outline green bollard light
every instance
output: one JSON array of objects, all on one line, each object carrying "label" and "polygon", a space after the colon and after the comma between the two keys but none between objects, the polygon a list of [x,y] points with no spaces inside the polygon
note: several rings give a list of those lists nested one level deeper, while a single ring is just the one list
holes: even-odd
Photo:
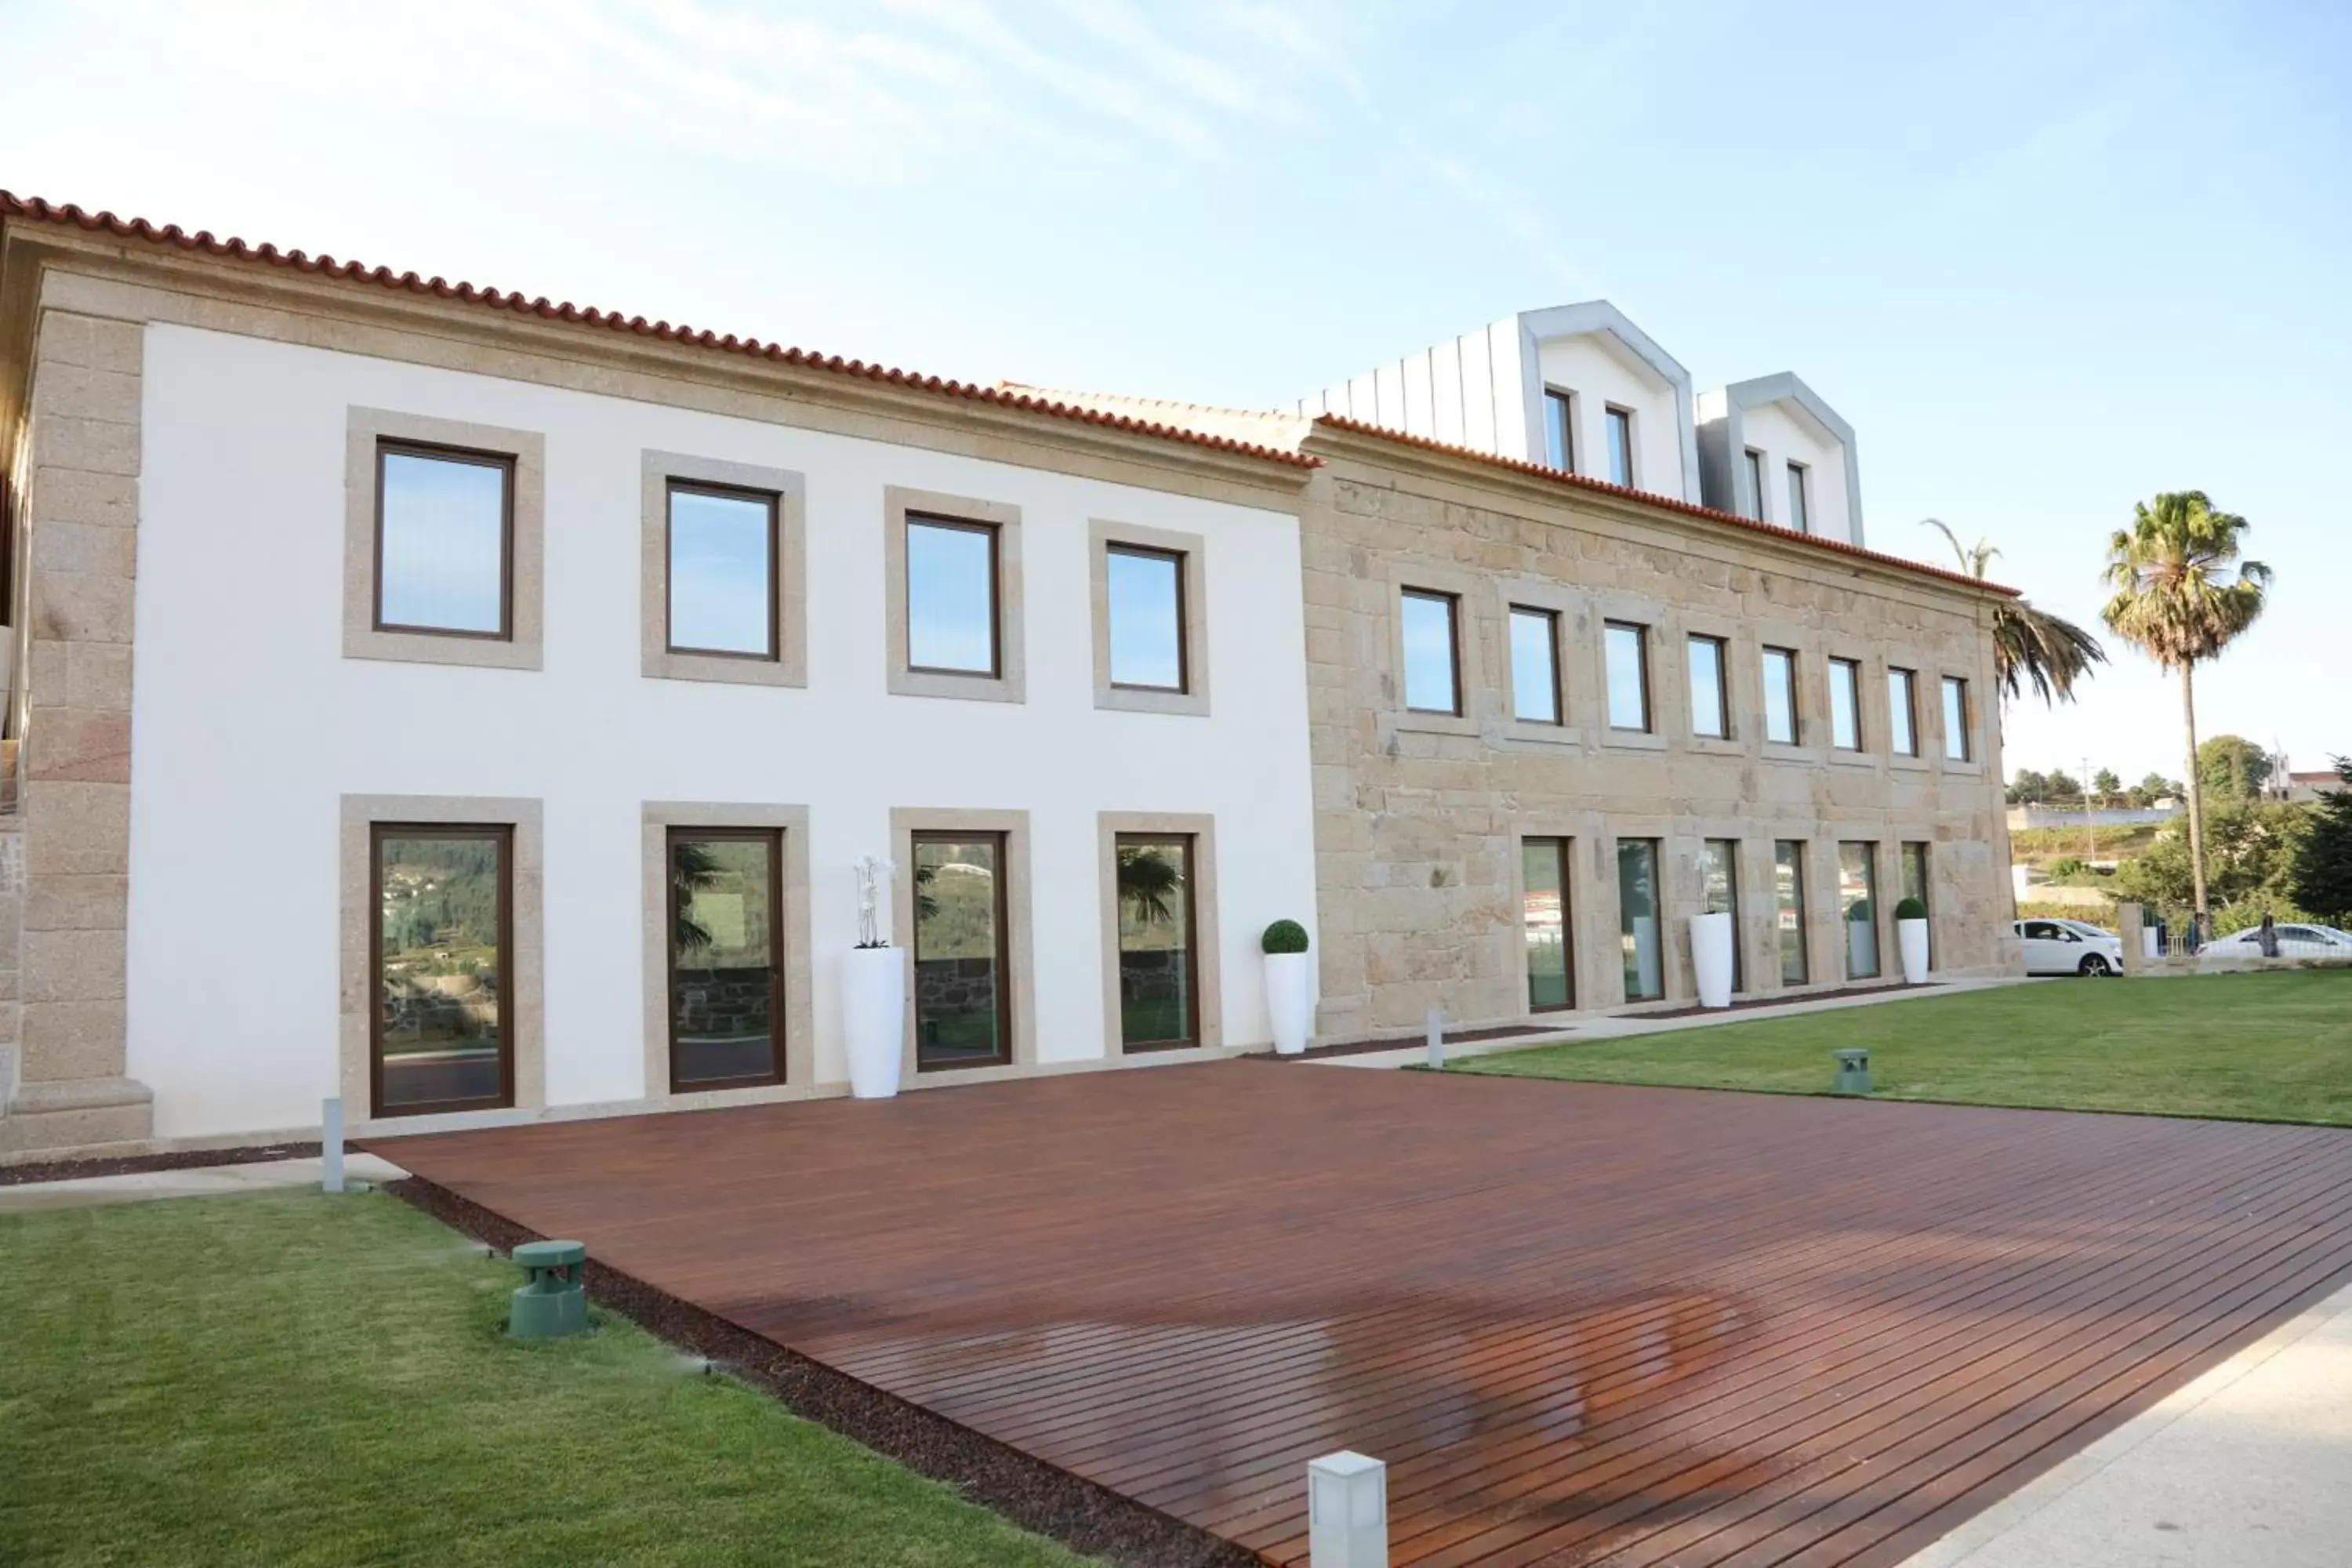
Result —
[{"label": "green bollard light", "polygon": [[1833,1052],[1837,1065],[1832,1085],[1832,1092],[1844,1095],[1866,1095],[1872,1092],[1872,1080],[1870,1071],[1870,1051],[1866,1048],[1842,1048]]},{"label": "green bollard light", "polygon": [[584,1331],[588,1325],[583,1287],[585,1244],[570,1240],[544,1240],[515,1247],[512,1260],[526,1271],[528,1282],[512,1292],[508,1332],[513,1339],[530,1340],[562,1337]]}]

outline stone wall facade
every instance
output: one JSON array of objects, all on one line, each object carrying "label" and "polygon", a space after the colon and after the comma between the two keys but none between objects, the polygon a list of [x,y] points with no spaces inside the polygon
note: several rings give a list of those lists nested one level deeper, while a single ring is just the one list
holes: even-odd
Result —
[{"label": "stone wall facade", "polygon": [[[2005,973],[2011,917],[1988,591],[1780,534],[1559,479],[1349,433],[1318,430],[1307,446],[1327,461],[1306,494],[1303,534],[1320,924],[1318,1036],[1339,1039],[1417,1033],[1433,1005],[1464,1026],[1529,1020],[1520,846],[1529,836],[1569,839],[1570,963],[1577,1009],[1609,1012],[1626,1005],[1615,853],[1621,838],[1658,841],[1666,1008],[1696,1000],[1686,917],[1702,910],[1698,853],[1705,839],[1737,840],[1737,931],[1746,994],[1831,990],[1847,984],[1837,868],[1841,842],[1872,846],[1886,981],[1898,977],[1891,912],[1902,888],[1901,845],[1927,844],[1934,967],[1946,973]],[[1455,595],[1462,698],[1459,715],[1405,710],[1399,597],[1407,588]],[[1512,717],[1507,618],[1514,605],[1557,614],[1564,722],[1535,725]],[[1611,730],[1604,703],[1603,622],[1647,627],[1653,726],[1645,734]],[[1773,883],[1774,845],[1803,842],[1810,976],[1803,986],[1781,986]],[[1693,735],[1685,649],[1694,635],[1725,639],[1730,735]],[[1761,648],[1796,649],[1801,678],[1797,744],[1761,739]],[[1842,752],[1829,745],[1827,659],[1860,663],[1864,750]],[[1917,756],[1890,753],[1888,666],[1916,670]],[[1945,675],[1969,683],[1968,761],[1946,761],[1938,698]]]}]

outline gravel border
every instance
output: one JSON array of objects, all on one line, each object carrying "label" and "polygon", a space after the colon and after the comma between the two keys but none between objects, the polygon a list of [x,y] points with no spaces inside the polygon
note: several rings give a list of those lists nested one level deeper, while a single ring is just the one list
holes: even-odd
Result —
[{"label": "gravel border", "polygon": [[[775,1397],[795,1415],[824,1426],[929,1478],[950,1485],[968,1500],[1075,1551],[1129,1568],[1243,1568],[1262,1561],[1244,1549],[854,1378],[595,1260],[592,1254],[586,1268],[586,1290],[593,1301]],[[505,1251],[537,1235],[436,1184],[414,1176],[386,1185],[385,1190],[467,1237]]]},{"label": "gravel border", "polygon": [[316,1141],[218,1149],[165,1152],[157,1153],[0,1164],[0,1186],[132,1173],[243,1164],[320,1156],[322,1145]]}]

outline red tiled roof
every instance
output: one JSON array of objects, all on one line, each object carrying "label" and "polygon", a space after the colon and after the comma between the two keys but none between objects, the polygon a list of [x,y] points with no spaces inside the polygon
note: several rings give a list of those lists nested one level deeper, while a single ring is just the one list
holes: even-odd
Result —
[{"label": "red tiled roof", "polygon": [[0,217],[30,219],[310,273],[420,295],[430,295],[525,315],[592,326],[846,375],[932,394],[989,404],[1304,468],[1319,467],[1319,460],[1307,455],[1133,417],[767,342],[584,307],[407,272],[261,244],[163,225],[0,191]]},{"label": "red tiled roof", "polygon": [[1516,458],[1505,457],[1373,425],[1345,416],[1326,413],[1313,416],[1315,424],[1467,459],[1560,485],[1610,494],[1811,546],[2014,597],[2020,596],[2017,589],[1907,558],[1888,554],[1825,536],[1805,533],[1758,520]]}]

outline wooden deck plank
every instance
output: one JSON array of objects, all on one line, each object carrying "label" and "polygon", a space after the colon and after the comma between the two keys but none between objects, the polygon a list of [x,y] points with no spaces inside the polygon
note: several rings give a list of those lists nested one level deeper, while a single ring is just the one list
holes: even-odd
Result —
[{"label": "wooden deck plank", "polygon": [[1304,1562],[1304,1462],[1349,1446],[1389,1460],[1394,1562],[1438,1568],[1550,1561],[1734,1564],[1887,1564],[2352,1274],[2352,1134],[2328,1130],[1450,1078],[1230,1062],[936,1090],[878,1104],[830,1101],[376,1141],[417,1173],[541,1234],[577,1236],[604,1262],[906,1399],[1287,1563]]}]

